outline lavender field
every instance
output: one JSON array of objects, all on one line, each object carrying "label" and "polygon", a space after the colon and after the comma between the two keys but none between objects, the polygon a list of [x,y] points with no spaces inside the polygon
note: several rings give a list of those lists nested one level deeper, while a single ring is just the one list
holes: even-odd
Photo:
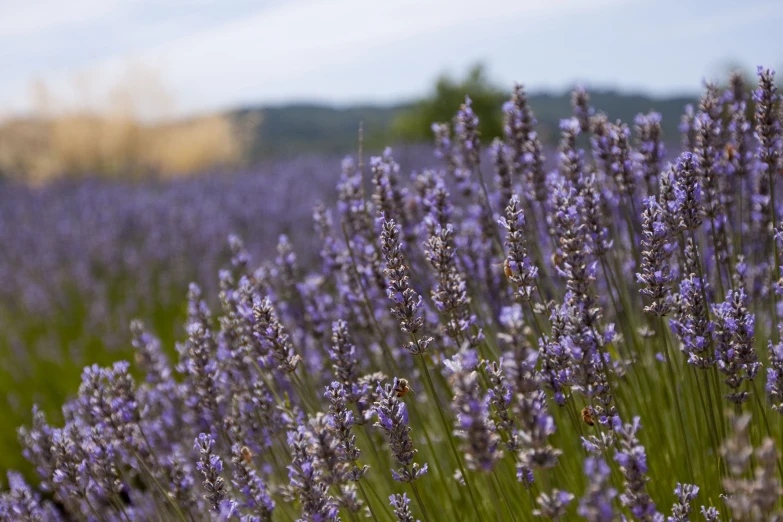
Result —
[{"label": "lavender field", "polygon": [[706,84],[699,106],[683,108],[680,138],[663,137],[658,113],[639,114],[633,122],[612,121],[580,88],[573,93],[573,116],[561,122],[558,149],[543,146],[522,86],[515,87],[504,107],[503,136],[485,136],[467,98],[451,122],[433,124],[434,148],[403,148],[345,158],[309,157],[263,164],[249,171],[167,181],[128,183],[72,179],[38,188],[9,184],[0,187],[0,409],[0,468],[9,472],[0,495],[0,521],[349,521],[576,520],[601,521],[783,521],[783,371],[780,191],[776,183],[783,172],[783,104],[771,70],[759,69],[755,86],[734,74],[724,86]]}]

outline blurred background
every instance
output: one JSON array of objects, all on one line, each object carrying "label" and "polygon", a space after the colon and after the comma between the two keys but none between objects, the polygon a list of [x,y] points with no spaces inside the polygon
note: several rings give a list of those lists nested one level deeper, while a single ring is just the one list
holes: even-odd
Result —
[{"label": "blurred background", "polygon": [[358,123],[363,120],[368,146],[430,140],[429,122],[447,120],[466,92],[473,97],[487,137],[495,135],[500,124],[500,104],[515,81],[525,83],[546,140],[569,110],[568,90],[577,82],[589,86],[595,103],[612,118],[628,119],[653,107],[663,114],[665,139],[676,141],[677,121],[684,105],[696,99],[703,79],[727,79],[727,71],[739,68],[753,73],[757,64],[781,65],[783,7],[777,1],[715,1],[575,0],[533,1],[487,0],[480,3],[458,0],[363,2],[359,0],[211,0],[17,1],[4,2],[0,30],[0,175],[35,183],[70,174],[121,176],[173,175],[203,171],[217,166],[253,164],[273,156],[323,152],[347,153],[355,147]]},{"label": "blurred background", "polygon": [[317,258],[320,247],[311,219],[315,202],[334,203],[342,156],[356,153],[360,122],[368,156],[391,144],[403,176],[433,163],[431,122],[450,120],[467,93],[472,97],[485,141],[501,133],[502,106],[516,81],[525,84],[538,120],[537,130],[546,147],[554,148],[559,120],[571,115],[570,90],[578,83],[588,87],[593,107],[631,124],[637,113],[661,112],[663,136],[672,157],[680,146],[679,119],[686,105],[697,102],[706,79],[725,84],[730,70],[744,71],[752,87],[756,65],[783,66],[783,8],[780,1],[568,0],[396,0],[390,3],[361,0],[3,0],[0,6],[0,407],[0,472],[13,467],[33,476],[16,443],[15,426],[29,424],[34,403],[58,423],[63,399],[76,391],[82,366],[131,357],[129,322],[140,316],[173,355],[175,342],[182,340],[188,282],[197,281],[215,307],[219,272],[230,257],[227,238],[233,232],[243,237],[255,265],[296,255],[302,267]]}]

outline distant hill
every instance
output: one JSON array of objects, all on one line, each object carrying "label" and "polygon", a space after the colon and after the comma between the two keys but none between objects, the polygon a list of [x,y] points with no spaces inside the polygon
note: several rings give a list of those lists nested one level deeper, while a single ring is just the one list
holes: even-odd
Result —
[{"label": "distant hill", "polygon": [[[347,108],[338,108],[314,104],[293,104],[273,107],[248,107],[232,112],[233,116],[261,115],[261,123],[255,136],[251,137],[253,159],[275,156],[287,156],[303,152],[321,152],[347,154],[356,150],[358,124],[363,121],[367,148],[375,148],[397,141],[390,131],[392,120],[412,105],[378,106],[359,106]],[[655,98],[643,95],[625,94],[612,91],[591,91],[591,105],[608,115],[611,120],[620,119],[631,125],[636,114],[655,110],[661,113],[664,140],[669,143],[680,142],[678,127],[684,105],[699,101],[694,97]],[[571,115],[570,92],[560,94],[536,93],[529,95],[530,103],[539,121],[539,132],[546,143],[553,144],[557,141],[559,120]]]},{"label": "distant hill", "polygon": [[239,117],[246,116],[250,113],[258,113],[262,119],[251,148],[251,155],[256,159],[272,156],[288,156],[299,153],[335,153],[346,154],[356,151],[359,123],[363,122],[367,146],[375,148],[382,145],[394,118],[410,106],[398,105],[389,107],[375,106],[360,106],[348,108],[336,108],[323,105],[307,104],[297,104],[275,107],[247,108],[232,113]]}]

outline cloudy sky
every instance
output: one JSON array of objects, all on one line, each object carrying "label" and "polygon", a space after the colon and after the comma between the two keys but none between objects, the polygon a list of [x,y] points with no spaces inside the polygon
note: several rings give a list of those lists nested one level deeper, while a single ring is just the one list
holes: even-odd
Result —
[{"label": "cloudy sky", "polygon": [[30,107],[30,84],[41,79],[56,92],[78,94],[85,84],[73,81],[77,77],[90,77],[94,87],[118,81],[133,63],[156,69],[176,98],[179,112],[199,112],[251,103],[275,103],[306,100],[346,104],[357,102],[394,102],[425,93],[440,72],[463,73],[472,62],[485,61],[493,77],[505,86],[521,80],[533,89],[562,88],[579,81],[596,86],[645,91],[657,95],[697,91],[703,78],[721,75],[728,64],[783,66],[783,7],[778,0],[508,0],[68,0],[0,0],[0,113],[24,111]]}]

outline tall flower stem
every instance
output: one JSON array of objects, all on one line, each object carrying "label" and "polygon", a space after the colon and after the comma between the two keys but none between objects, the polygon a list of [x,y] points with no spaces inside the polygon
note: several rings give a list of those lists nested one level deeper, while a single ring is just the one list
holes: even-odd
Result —
[{"label": "tall flower stem", "polygon": [[674,394],[673,398],[675,405],[682,438],[682,443],[684,444],[685,454],[689,477],[689,482],[693,482],[694,478],[693,466],[691,460],[689,446],[688,442],[689,438],[686,433],[684,419],[681,409],[680,403],[677,396],[677,383],[673,369],[674,360],[673,356],[673,352],[670,347],[663,318],[662,316],[660,319],[661,333],[664,339],[666,358],[666,365]]},{"label": "tall flower stem", "polygon": [[425,360],[422,355],[420,358],[422,368],[429,391],[436,404],[439,415],[445,434],[458,465],[472,502],[472,505],[478,520],[482,520],[478,507],[472,484],[467,474],[466,470],[455,445],[451,433],[451,429],[447,420],[439,398],[435,389]]},{"label": "tall flower stem", "polygon": [[712,424],[712,428],[714,435],[714,449],[716,453],[716,457],[718,458],[719,470],[725,477],[725,464],[720,454],[720,443],[721,437],[719,433],[714,413],[714,407],[712,398],[711,385],[709,374],[705,372],[703,372],[704,387],[706,388],[709,414],[709,419]]},{"label": "tall flower stem", "polygon": [[430,522],[429,516],[427,512],[426,508],[421,498],[415,483],[411,480],[410,484],[418,504],[419,508],[422,512],[425,522]]},{"label": "tall flower stem", "polygon": [[[757,388],[755,380],[754,380],[751,387],[752,389],[752,394],[756,398],[757,405],[761,413],[764,424],[767,432],[767,436],[774,439],[772,432],[771,427],[768,420],[765,407],[760,398]],[[776,462],[782,481],[783,479],[783,459],[778,458]]]},{"label": "tall flower stem", "polygon": [[517,522],[515,511],[512,505],[509,497],[504,487],[503,488],[503,483],[498,476],[496,471],[494,469],[490,478],[492,486],[494,490],[494,484],[497,483],[508,509],[513,521]]},{"label": "tall flower stem", "polygon": [[[771,169],[768,173],[770,184],[770,211],[773,228],[773,231],[777,230],[776,206],[775,191],[775,177],[778,173]],[[773,241],[774,263],[773,271],[776,281],[780,279],[780,260],[779,251],[776,238],[773,235],[772,243]],[[773,342],[778,342],[778,329],[774,326],[778,324],[777,309],[774,302],[775,297],[775,292],[770,292],[770,299],[772,302],[771,310],[773,315]]]},{"label": "tall flower stem", "polygon": [[[495,215],[492,209],[488,190],[480,166],[476,166],[477,175],[483,194],[483,202],[489,215],[494,220]],[[501,257],[504,255],[504,249],[499,237],[497,229],[493,226],[492,233],[493,244]]]},{"label": "tall flower stem", "polygon": [[360,479],[357,484],[361,494],[370,512],[372,518],[375,522],[379,522],[379,521],[372,507],[370,500],[365,491]]},{"label": "tall flower stem", "polygon": [[171,505],[178,517],[183,522],[188,522],[178,505],[176,504],[165,490],[157,479],[149,469],[135,450],[131,450],[132,454],[150,477],[162,496],[166,498],[167,502]]},{"label": "tall flower stem", "polygon": [[[453,503],[454,499],[452,496],[451,489],[447,486],[448,476],[444,471],[441,464],[440,459],[438,459],[434,444],[427,429],[423,429],[422,431],[424,435],[427,446],[433,457],[432,461],[434,465],[439,477],[442,482],[447,485],[446,489],[450,499]],[[423,426],[424,418],[416,405],[416,401],[410,401],[411,409],[414,415]]]},{"label": "tall flower stem", "polygon": [[[371,492],[373,497],[380,505],[384,505],[384,504],[379,495],[373,486],[371,482],[367,482],[367,486],[370,491]],[[387,512],[383,511],[381,512],[385,513]]]},{"label": "tall flower stem", "polygon": [[722,279],[721,268],[721,264],[719,260],[718,246],[719,244],[715,227],[715,220],[713,216],[710,222],[710,232],[712,237],[714,258],[715,262],[715,274],[717,278],[718,284],[720,301],[723,301],[725,294]]},{"label": "tall flower stem", "polygon": [[738,214],[738,233],[737,237],[736,242],[738,246],[737,249],[740,255],[744,255],[743,244],[743,230],[744,226],[743,217],[743,210],[744,188],[744,179],[740,179],[739,182]]},{"label": "tall flower stem", "polygon": [[368,296],[360,275],[353,249],[350,243],[350,238],[344,221],[342,223],[342,229],[346,245],[350,255],[352,263],[352,267],[359,287],[363,296],[368,315],[377,332],[379,341],[383,349],[384,355],[390,367],[394,369],[395,373],[399,373],[399,368],[394,358],[390,348],[384,338],[383,332],[378,323],[373,310],[370,304],[371,302]]}]

